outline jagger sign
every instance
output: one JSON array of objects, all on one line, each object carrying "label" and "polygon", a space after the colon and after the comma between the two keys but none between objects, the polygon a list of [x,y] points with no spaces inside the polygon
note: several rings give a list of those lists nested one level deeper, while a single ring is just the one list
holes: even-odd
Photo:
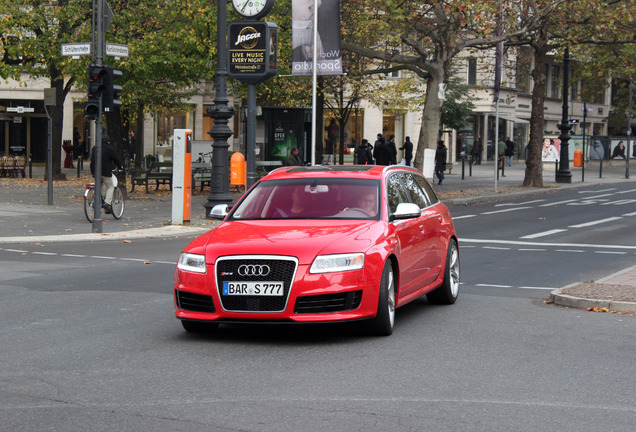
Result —
[{"label": "jagger sign", "polygon": [[250,22],[238,22],[230,23],[228,27],[229,36],[228,75],[248,84],[256,84],[265,80],[276,74],[277,64],[277,24],[261,21],[252,21]]}]

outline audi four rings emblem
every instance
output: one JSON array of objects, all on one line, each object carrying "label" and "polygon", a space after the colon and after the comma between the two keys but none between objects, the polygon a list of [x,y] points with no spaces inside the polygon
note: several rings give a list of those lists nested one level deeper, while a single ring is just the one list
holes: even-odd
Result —
[{"label": "audi four rings emblem", "polygon": [[267,276],[270,272],[270,267],[267,265],[248,265],[242,264],[238,269],[238,274],[241,276]]}]

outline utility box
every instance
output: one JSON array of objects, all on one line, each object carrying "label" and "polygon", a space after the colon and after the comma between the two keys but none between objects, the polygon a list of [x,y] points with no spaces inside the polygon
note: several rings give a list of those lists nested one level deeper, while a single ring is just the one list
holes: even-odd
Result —
[{"label": "utility box", "polygon": [[433,179],[434,175],[435,161],[435,154],[436,150],[432,149],[424,149],[424,156],[423,169],[422,173],[428,180]]},{"label": "utility box", "polygon": [[174,129],[173,159],[173,181],[172,204],[172,224],[182,224],[185,222],[190,222],[191,214],[192,173],[192,131],[187,129]]}]

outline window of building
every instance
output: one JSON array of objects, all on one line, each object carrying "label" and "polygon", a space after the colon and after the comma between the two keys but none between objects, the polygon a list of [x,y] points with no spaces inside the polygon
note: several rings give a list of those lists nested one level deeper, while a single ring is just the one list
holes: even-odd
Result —
[{"label": "window of building", "polygon": [[470,85],[476,85],[477,81],[477,59],[475,58],[469,58],[467,62],[467,83]]},{"label": "window of building", "polygon": [[560,67],[558,66],[553,66],[552,68],[551,85],[551,91],[550,96],[553,98],[559,98],[560,93],[559,89]]}]

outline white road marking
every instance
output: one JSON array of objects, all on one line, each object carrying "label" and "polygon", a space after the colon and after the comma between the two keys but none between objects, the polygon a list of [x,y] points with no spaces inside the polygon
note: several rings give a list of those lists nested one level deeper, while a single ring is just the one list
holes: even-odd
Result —
[{"label": "white road marking", "polygon": [[81,258],[85,258],[88,256],[86,255],[68,254],[62,254],[59,256],[68,257]]},{"label": "white road marking", "polygon": [[527,209],[529,209],[532,207],[516,207],[518,208],[513,208],[500,210],[488,212],[484,212],[480,214],[485,215],[486,215],[502,213]]},{"label": "white road marking", "polygon": [[486,284],[477,284],[474,286],[488,287],[505,288],[512,288],[512,286],[510,285],[504,285]]},{"label": "white road marking", "polygon": [[519,286],[521,287],[516,287],[522,289],[543,290],[547,290],[551,291],[556,289],[557,288],[549,287],[541,287],[523,286]]},{"label": "white road marking", "polygon": [[517,250],[522,251],[530,251],[543,252],[547,251],[547,249],[531,248],[520,248]]},{"label": "white road marking", "polygon": [[460,238],[459,241],[464,243],[498,244],[526,246],[553,247],[562,247],[585,248],[632,250],[636,251],[636,245],[612,245],[596,244],[574,243],[551,243],[531,242],[527,242],[515,240],[490,240],[480,239]]},{"label": "white road marking", "polygon": [[487,246],[482,247],[485,249],[503,250],[509,250],[512,248],[506,247],[501,247]]},{"label": "white road marking", "polygon": [[526,239],[530,239],[547,236],[561,232],[567,231],[567,229],[555,229],[547,231],[533,234],[532,234],[521,237],[519,238]]},{"label": "white road marking", "polygon": [[545,207],[554,206],[562,204],[565,204],[573,202],[577,202],[580,200],[576,199],[570,199],[572,200],[567,200],[556,202],[543,204],[538,207]]},{"label": "white road marking", "polygon": [[621,215],[625,217],[636,216],[636,212],[632,212],[634,213],[628,213]]},{"label": "white road marking", "polygon": [[595,251],[595,253],[602,254],[608,254],[625,255],[626,253],[627,252],[617,251]]},{"label": "white road marking", "polygon": [[581,253],[586,252],[582,250],[566,249],[557,249],[554,251],[559,252],[566,252],[577,253]]},{"label": "white road marking", "polygon": [[523,205],[547,201],[544,199],[536,199],[538,200],[534,200],[520,203],[508,203],[496,204],[495,207],[512,206]]},{"label": "white road marking", "polygon": [[39,255],[56,256],[58,255],[58,253],[46,252],[31,252],[34,254]]},{"label": "white road marking", "polygon": [[478,216],[476,215],[464,215],[462,216],[455,216],[451,218],[454,220],[469,218],[472,218]]},{"label": "white road marking", "polygon": [[622,219],[622,217],[611,217],[609,218],[603,219],[589,222],[575,225],[573,225],[567,226],[570,228],[579,228],[591,226],[599,224],[613,221]]}]

